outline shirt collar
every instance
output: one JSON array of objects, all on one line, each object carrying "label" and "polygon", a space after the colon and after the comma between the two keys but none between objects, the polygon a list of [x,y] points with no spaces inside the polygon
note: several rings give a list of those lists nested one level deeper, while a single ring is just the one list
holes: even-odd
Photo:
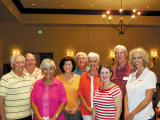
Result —
[{"label": "shirt collar", "polygon": [[[90,77],[89,72],[91,70],[88,70],[87,73],[87,77],[91,78]],[[92,76],[95,77],[99,77],[98,74],[98,69],[96,75]]]},{"label": "shirt collar", "polygon": [[[59,84],[58,80],[53,76],[53,79],[51,84],[49,85],[53,85],[51,86]],[[41,85],[45,85],[44,82],[44,77],[43,77],[40,82]]]},{"label": "shirt collar", "polygon": [[[145,74],[149,69],[150,68],[146,67],[145,68],[141,75]],[[138,71],[139,70],[136,70],[134,75],[136,76],[136,75]]]},{"label": "shirt collar", "polygon": [[23,73],[30,75],[32,75],[36,73],[35,72],[39,69],[36,67],[33,72],[32,74],[29,73],[26,69],[25,67]]},{"label": "shirt collar", "polygon": [[118,69],[119,64],[117,64],[117,70],[121,70],[122,69],[127,70],[128,62],[127,60],[125,64],[122,68]]},{"label": "shirt collar", "polygon": [[[13,77],[23,79],[23,77],[16,75],[13,71],[12,69],[11,72],[11,73]],[[23,72],[24,76],[25,78],[25,74]]]},{"label": "shirt collar", "polygon": [[[82,72],[79,68],[78,66],[76,69],[76,71],[81,72]],[[86,66],[84,72],[85,72],[89,69],[88,66]]]}]

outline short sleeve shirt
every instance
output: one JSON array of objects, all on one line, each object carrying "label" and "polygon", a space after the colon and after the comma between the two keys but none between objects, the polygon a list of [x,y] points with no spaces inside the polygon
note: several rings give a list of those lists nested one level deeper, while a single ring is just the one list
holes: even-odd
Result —
[{"label": "short sleeve shirt", "polygon": [[31,111],[30,96],[32,88],[31,81],[28,76],[24,75],[24,78],[16,75],[12,69],[12,71],[8,73],[3,76],[2,77],[0,83],[0,96],[5,96],[4,104],[6,117],[8,119],[18,119],[25,118],[27,116],[31,115]]},{"label": "short sleeve shirt", "polygon": [[[140,102],[144,100],[146,96],[145,95],[147,89],[154,89],[156,88],[156,84],[157,80],[156,75],[146,67],[141,75],[136,79],[136,75],[137,71],[131,74],[130,73],[129,79],[126,86],[128,99],[128,104],[129,112],[132,112],[140,103]],[[147,120],[153,117],[154,113],[154,112],[153,108],[152,103],[151,101],[147,106],[146,108],[145,108],[134,116],[133,120]]]},{"label": "short sleeve shirt", "polygon": [[114,99],[121,94],[122,94],[122,93],[120,89],[117,85],[113,85],[112,87],[108,89],[104,89],[104,90],[99,87],[97,91],[95,93],[95,97],[94,95],[93,101],[95,106],[96,114],[96,119],[99,120],[105,120],[110,119],[108,120],[113,120],[115,116],[116,110],[114,102]]},{"label": "short sleeve shirt", "polygon": [[112,78],[112,80],[115,84],[119,86],[122,91],[123,98],[124,98],[126,91],[126,85],[129,75],[133,72],[135,71],[130,68],[130,63],[131,62],[127,61],[124,66],[125,67],[123,67],[120,69],[118,69],[118,64],[117,64],[112,67],[114,75]]}]

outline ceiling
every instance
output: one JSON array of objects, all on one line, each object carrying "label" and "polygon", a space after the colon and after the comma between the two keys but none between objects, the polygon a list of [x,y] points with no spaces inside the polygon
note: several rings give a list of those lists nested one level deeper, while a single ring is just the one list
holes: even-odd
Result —
[{"label": "ceiling", "polygon": [[[34,9],[38,8],[55,9],[79,9],[96,10],[107,10],[105,9],[115,10],[119,9],[119,8],[121,4],[121,0],[11,0],[14,1],[20,1],[20,2],[24,8],[34,8]],[[160,0],[123,0],[122,3],[123,8],[127,10],[131,10],[137,8],[135,9],[141,10],[158,11],[160,11]]]},{"label": "ceiling", "polygon": [[[63,22],[70,18],[70,19],[74,20],[86,18],[89,20],[95,18],[95,15],[100,15],[106,11],[107,10],[111,10],[113,15],[119,15],[119,11],[118,11],[121,5],[121,0],[1,0],[0,5],[0,18],[1,16],[0,22],[15,22],[19,21],[21,23],[36,23],[34,22],[41,23],[51,23],[51,19],[50,21],[49,18],[53,18],[56,25],[57,24],[60,18],[65,20],[61,22]],[[122,2],[122,6],[124,10],[124,15],[129,15],[131,14],[133,9],[135,9],[142,12],[141,16],[160,16],[160,0],[123,0]],[[85,20],[84,21],[81,20],[83,23]],[[56,22],[57,19],[57,23]]]}]

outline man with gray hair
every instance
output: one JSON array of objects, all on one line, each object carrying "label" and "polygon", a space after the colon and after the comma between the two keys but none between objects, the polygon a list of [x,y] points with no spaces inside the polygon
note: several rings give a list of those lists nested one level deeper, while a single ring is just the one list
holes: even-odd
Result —
[{"label": "man with gray hair", "polygon": [[12,71],[2,76],[0,83],[0,110],[1,120],[23,120],[32,120],[31,114],[31,110],[30,97],[32,86],[31,81],[28,76],[26,76],[23,72],[25,64],[25,59],[23,55],[17,54],[16,55],[12,55],[10,62],[12,69]]},{"label": "man with gray hair", "polygon": [[119,86],[122,91],[123,95],[122,112],[120,119],[120,120],[124,120],[124,98],[126,91],[126,84],[129,76],[133,71],[133,69],[132,71],[130,67],[130,63],[127,59],[127,55],[128,55],[126,47],[122,45],[117,45],[114,49],[116,59],[118,63],[112,67],[114,75],[112,78],[112,80],[115,84]]},{"label": "man with gray hair", "polygon": [[81,74],[89,70],[89,67],[87,65],[87,57],[86,53],[82,52],[78,52],[76,55],[76,59],[78,67],[75,69],[74,73],[80,75],[81,77]]}]

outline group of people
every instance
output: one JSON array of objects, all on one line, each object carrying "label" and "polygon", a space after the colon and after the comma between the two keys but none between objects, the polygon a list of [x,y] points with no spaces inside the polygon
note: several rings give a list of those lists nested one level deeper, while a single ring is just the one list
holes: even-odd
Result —
[{"label": "group of people", "polygon": [[[0,112],[1,120],[32,120],[33,117],[36,120],[104,120],[155,120],[155,115],[152,104],[152,97],[155,91],[157,79],[155,74],[150,69],[153,65],[149,60],[149,54],[142,48],[135,48],[129,52],[129,62],[127,59],[128,53],[126,47],[122,45],[117,45],[114,50],[117,64],[112,67],[106,64],[99,65],[100,61],[99,55],[97,53],[91,52],[87,55],[83,51],[76,54],[76,63],[73,57],[67,56],[60,60],[59,67],[62,72],[62,74],[55,76],[56,65],[52,59],[44,59],[40,65],[40,69],[36,67],[36,61],[34,55],[28,52],[25,56],[19,54],[11,56],[10,62],[12,67],[12,71],[2,76],[0,83]],[[77,67],[75,66],[77,61]]]}]

